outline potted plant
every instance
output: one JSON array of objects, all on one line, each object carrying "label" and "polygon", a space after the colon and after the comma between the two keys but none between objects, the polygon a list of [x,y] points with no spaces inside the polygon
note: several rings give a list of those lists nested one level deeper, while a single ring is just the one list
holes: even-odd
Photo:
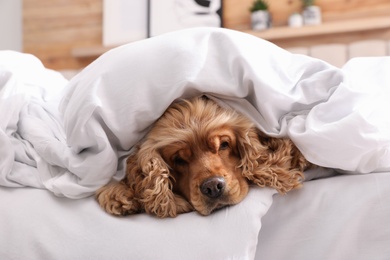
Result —
[{"label": "potted plant", "polygon": [[250,9],[251,15],[251,25],[253,30],[263,30],[271,27],[271,16],[268,9],[269,9],[269,5],[267,1],[265,0],[255,0],[252,5]]},{"label": "potted plant", "polygon": [[303,7],[303,11],[302,15],[303,17],[303,21],[305,25],[316,25],[321,24],[321,19],[322,21],[321,15],[321,11],[320,7],[315,5],[315,0],[302,0]]}]

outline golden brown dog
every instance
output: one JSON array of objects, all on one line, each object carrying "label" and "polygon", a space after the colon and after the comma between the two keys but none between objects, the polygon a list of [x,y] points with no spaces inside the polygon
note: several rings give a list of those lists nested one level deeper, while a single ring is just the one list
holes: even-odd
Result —
[{"label": "golden brown dog", "polygon": [[267,137],[255,127],[251,121],[232,109],[223,108],[213,101],[204,97],[198,97],[189,100],[185,100],[172,104],[155,124],[146,137],[139,146],[137,151],[128,158],[126,176],[121,182],[105,186],[97,192],[96,197],[101,207],[109,213],[116,215],[124,215],[144,212],[161,217],[174,217],[178,214],[195,210],[204,215],[208,215],[215,210],[222,207],[239,203],[247,195],[250,183],[263,187],[267,186],[275,188],[280,193],[285,193],[300,186],[303,180],[303,171],[311,165],[289,139],[284,139]]}]

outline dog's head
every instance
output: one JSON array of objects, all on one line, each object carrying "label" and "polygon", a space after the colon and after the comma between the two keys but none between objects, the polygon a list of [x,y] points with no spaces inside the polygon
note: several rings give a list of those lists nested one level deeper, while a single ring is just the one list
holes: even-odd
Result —
[{"label": "dog's head", "polygon": [[[203,215],[209,215],[212,211],[227,205],[238,204],[248,193],[250,181],[262,186],[277,186],[280,182],[273,172],[268,172],[266,164],[262,163],[269,160],[270,149],[269,145],[260,142],[258,132],[250,120],[231,109],[223,108],[213,101],[203,97],[200,97],[175,103],[169,107],[163,115],[155,124],[140,146],[138,152],[128,159],[128,173],[135,183],[132,184],[146,212],[162,217],[171,216],[194,209]],[[263,164],[263,170],[259,170],[259,164]]]}]

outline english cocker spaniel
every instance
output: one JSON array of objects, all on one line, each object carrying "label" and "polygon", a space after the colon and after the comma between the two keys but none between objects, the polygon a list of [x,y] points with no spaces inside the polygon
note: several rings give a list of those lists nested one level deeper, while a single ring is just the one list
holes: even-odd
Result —
[{"label": "english cocker spaniel", "polygon": [[195,210],[202,215],[208,215],[215,210],[225,206],[239,203],[247,195],[250,183],[263,187],[268,186],[283,194],[295,188],[300,187],[304,177],[302,172],[311,165],[302,155],[290,139],[268,137],[257,129],[250,120],[232,109],[223,108],[212,100],[205,97],[197,97],[192,99],[180,101],[172,104],[154,125],[146,137],[140,144],[136,152],[127,159],[127,170],[125,178],[119,183],[106,185],[97,191],[96,198],[102,208],[113,215],[125,215],[143,212],[161,217],[174,217],[178,214]]}]

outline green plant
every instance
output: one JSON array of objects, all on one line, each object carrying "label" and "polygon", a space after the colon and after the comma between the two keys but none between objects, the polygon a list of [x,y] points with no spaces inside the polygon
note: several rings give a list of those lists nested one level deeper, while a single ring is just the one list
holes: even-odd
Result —
[{"label": "green plant", "polygon": [[304,7],[306,7],[314,5],[315,1],[316,0],[302,0],[303,6]]},{"label": "green plant", "polygon": [[250,9],[251,12],[253,12],[261,10],[268,10],[269,6],[267,1],[263,0],[255,0],[252,5]]}]

